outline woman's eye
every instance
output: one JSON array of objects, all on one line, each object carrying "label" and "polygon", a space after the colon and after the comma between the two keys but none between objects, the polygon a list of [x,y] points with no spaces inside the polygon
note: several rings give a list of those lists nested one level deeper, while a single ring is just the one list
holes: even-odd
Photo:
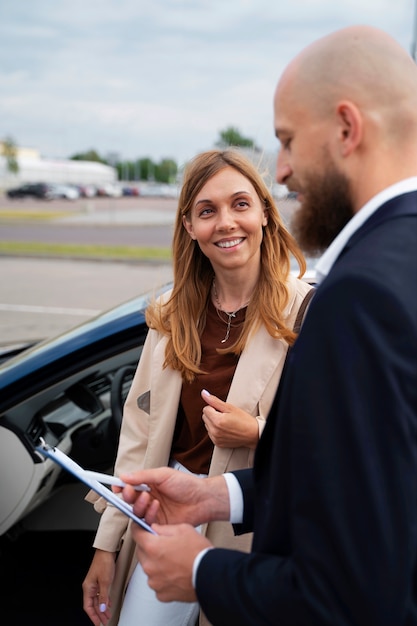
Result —
[{"label": "woman's eye", "polygon": [[203,217],[209,215],[213,212],[213,209],[210,207],[206,207],[202,209],[201,209],[199,213],[199,217]]}]

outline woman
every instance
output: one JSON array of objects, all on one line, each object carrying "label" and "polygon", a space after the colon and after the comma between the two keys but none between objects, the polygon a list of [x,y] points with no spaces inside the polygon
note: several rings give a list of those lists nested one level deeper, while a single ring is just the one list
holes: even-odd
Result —
[{"label": "woman", "polygon": [[[290,255],[296,258],[302,275],[305,270],[305,259],[282,222],[270,192],[253,164],[235,149],[206,151],[193,159],[186,169],[177,212],[173,242],[173,289],[147,309],[148,335],[125,406],[115,473],[129,472],[140,467],[155,467],[168,464],[180,470],[202,475],[212,475],[252,465],[253,455],[278,385],[288,346],[296,340],[293,325],[302,300],[311,287],[290,274]],[[136,560],[127,518],[92,495],[88,497],[103,514],[94,543],[96,553],[83,585],[85,610],[94,623],[129,625],[143,623],[149,626],[194,624],[198,615],[198,605],[159,602],[147,585],[146,577]],[[234,537],[230,524],[216,523],[201,529],[215,545],[249,550],[251,537]],[[202,615],[199,623],[207,623]]]}]

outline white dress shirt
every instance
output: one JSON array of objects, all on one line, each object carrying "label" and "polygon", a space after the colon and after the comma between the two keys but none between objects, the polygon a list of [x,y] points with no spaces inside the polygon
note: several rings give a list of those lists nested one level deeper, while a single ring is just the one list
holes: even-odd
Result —
[{"label": "white dress shirt", "polygon": [[327,275],[349,239],[376,210],[389,200],[402,194],[417,190],[417,177],[411,177],[388,187],[369,200],[349,221],[320,258],[315,267],[317,284],[320,284]]}]

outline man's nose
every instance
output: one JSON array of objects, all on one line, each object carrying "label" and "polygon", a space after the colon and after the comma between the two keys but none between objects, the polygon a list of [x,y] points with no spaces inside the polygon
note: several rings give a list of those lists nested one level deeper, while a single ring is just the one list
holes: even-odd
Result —
[{"label": "man's nose", "polygon": [[291,175],[292,171],[288,163],[280,151],[278,154],[276,168],[276,179],[279,184],[285,185],[287,180]]}]

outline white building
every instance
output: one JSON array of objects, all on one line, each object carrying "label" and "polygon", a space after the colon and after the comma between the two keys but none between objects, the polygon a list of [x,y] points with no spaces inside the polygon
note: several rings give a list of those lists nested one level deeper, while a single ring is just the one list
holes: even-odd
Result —
[{"label": "white building", "polygon": [[85,185],[100,185],[117,182],[117,173],[116,168],[96,162],[61,159],[42,159],[36,150],[25,148],[17,148],[16,160],[18,165],[18,172],[15,174],[8,171],[6,158],[2,154],[2,145],[0,141],[0,188],[6,189],[26,183],[35,183],[40,182]]}]

